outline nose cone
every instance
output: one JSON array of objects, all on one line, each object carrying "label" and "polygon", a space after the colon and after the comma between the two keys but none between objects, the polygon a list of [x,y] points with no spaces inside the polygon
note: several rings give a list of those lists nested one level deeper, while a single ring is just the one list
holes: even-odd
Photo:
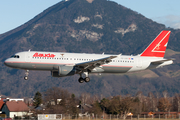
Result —
[{"label": "nose cone", "polygon": [[9,58],[4,61],[4,65],[5,65],[12,68],[19,68],[21,65],[17,63],[17,61],[12,58]]},{"label": "nose cone", "polygon": [[7,58],[4,62],[4,65],[8,66],[7,65]]},{"label": "nose cone", "polygon": [[4,61],[4,65],[8,66],[9,68],[11,63],[9,60],[9,58]]}]

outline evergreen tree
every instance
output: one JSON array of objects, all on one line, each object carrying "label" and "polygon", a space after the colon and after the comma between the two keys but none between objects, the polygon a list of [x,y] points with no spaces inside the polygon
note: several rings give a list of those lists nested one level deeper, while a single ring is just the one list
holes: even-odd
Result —
[{"label": "evergreen tree", "polygon": [[33,103],[33,107],[34,105],[36,109],[42,102],[42,96],[40,92],[39,91],[37,92],[36,93],[33,99],[34,100]]}]

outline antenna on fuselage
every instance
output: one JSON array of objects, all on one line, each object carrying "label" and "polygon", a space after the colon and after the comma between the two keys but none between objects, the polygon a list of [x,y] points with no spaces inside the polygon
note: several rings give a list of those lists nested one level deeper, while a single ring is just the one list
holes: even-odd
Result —
[{"label": "antenna on fuselage", "polygon": [[28,52],[32,51],[31,50],[30,48]]},{"label": "antenna on fuselage", "polygon": [[123,54],[122,53],[118,55],[116,56],[119,57]]}]

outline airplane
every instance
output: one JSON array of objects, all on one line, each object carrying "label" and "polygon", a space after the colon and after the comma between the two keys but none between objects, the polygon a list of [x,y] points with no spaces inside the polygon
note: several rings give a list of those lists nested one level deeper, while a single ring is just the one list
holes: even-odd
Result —
[{"label": "airplane", "polygon": [[169,65],[173,63],[173,59],[165,59],[164,56],[170,35],[171,31],[164,30],[159,33],[159,34],[145,50],[140,54],[135,56],[129,55],[121,55],[123,54],[116,55],[112,55],[101,53],[103,54],[94,54],[76,53],[56,52],[52,52],[30,51],[32,50],[27,51],[19,52],[15,54],[9,58],[4,61],[4,64],[9,67],[17,69],[22,69],[26,70],[24,79],[27,80],[29,74],[29,70],[33,70],[50,71],[53,78],[54,77],[63,77],[78,74],[80,75],[79,80],[78,78],[79,83],[88,82],[90,81],[89,74],[92,73],[125,73],[143,70],[157,68],[164,66]]}]

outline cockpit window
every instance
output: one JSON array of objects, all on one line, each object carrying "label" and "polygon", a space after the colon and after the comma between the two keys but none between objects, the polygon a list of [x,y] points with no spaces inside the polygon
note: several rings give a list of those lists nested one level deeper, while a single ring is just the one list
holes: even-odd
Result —
[{"label": "cockpit window", "polygon": [[19,55],[14,55],[12,56],[10,57],[12,58],[20,58]]}]

